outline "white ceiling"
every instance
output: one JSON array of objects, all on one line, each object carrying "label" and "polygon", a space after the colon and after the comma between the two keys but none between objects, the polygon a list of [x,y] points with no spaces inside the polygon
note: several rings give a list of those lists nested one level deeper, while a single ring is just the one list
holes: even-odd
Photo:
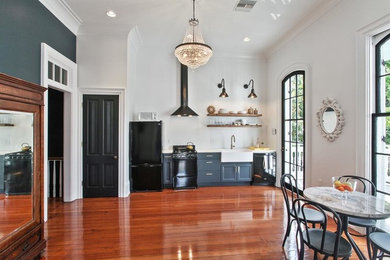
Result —
[{"label": "white ceiling", "polygon": [[[199,20],[202,34],[205,42],[213,48],[215,54],[241,56],[251,56],[263,53],[279,41],[288,32],[298,25],[329,0],[258,0],[251,12],[238,12],[234,10],[238,0],[196,0],[196,16]],[[144,46],[150,47],[174,49],[183,39],[188,22],[192,15],[192,0],[64,0],[70,7],[82,20],[82,26],[97,26],[103,28],[112,28],[114,32],[116,27],[126,26],[129,30],[137,25]],[[105,15],[107,10],[114,10],[117,14],[117,18],[110,18]],[[248,37],[252,40],[248,42],[242,41],[244,37]],[[277,19],[272,18],[272,14],[281,16]]]}]

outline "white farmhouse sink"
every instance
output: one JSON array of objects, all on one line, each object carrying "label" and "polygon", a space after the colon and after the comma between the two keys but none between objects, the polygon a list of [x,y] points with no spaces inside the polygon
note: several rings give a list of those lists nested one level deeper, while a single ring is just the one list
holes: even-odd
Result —
[{"label": "white farmhouse sink", "polygon": [[252,151],[248,149],[225,149],[221,151],[221,162],[252,162],[253,160],[253,151]]}]

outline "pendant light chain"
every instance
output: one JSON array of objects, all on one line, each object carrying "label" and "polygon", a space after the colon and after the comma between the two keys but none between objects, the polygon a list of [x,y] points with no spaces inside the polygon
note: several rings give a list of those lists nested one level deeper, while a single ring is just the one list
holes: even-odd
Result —
[{"label": "pendant light chain", "polygon": [[175,55],[180,62],[181,63],[193,69],[206,64],[209,60],[213,53],[212,48],[204,42],[202,35],[199,28],[199,21],[195,18],[196,12],[195,0],[191,0],[193,1],[193,17],[189,21],[189,25],[182,43],[176,46],[175,51]]},{"label": "pendant light chain", "polygon": [[195,14],[195,0],[193,0],[193,17],[192,21],[193,19],[192,30],[192,37],[193,35],[192,40],[193,43],[196,42],[195,37],[195,26],[197,26],[193,23],[196,21]]}]

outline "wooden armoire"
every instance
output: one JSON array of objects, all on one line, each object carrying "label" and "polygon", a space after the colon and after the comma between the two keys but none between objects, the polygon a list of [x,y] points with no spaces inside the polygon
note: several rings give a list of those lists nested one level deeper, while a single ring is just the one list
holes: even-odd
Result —
[{"label": "wooden armoire", "polygon": [[43,147],[44,91],[47,89],[38,85],[0,73],[0,213],[0,259],[34,259],[39,257],[46,245],[44,237],[44,223],[43,216],[44,212],[43,195],[44,190],[43,169],[43,160],[44,156]]}]

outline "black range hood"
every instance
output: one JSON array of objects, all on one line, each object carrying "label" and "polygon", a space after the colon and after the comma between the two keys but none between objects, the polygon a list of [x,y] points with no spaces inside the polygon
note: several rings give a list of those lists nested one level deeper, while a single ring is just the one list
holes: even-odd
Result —
[{"label": "black range hood", "polygon": [[171,116],[185,117],[198,116],[198,114],[191,109],[188,105],[188,67],[180,63],[181,67],[180,80],[181,100],[181,104],[179,108],[173,113],[172,112]]}]

